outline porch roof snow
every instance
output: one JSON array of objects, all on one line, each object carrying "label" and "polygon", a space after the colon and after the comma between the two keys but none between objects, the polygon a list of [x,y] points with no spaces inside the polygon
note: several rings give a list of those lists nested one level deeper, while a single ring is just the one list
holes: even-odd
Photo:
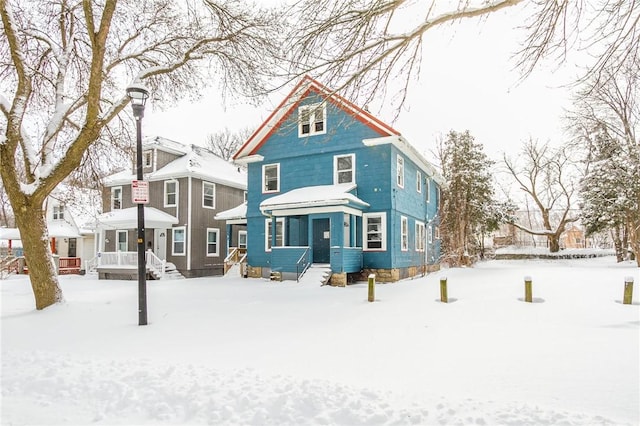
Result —
[{"label": "porch roof snow", "polygon": [[81,236],[78,229],[75,225],[63,220],[64,221],[57,221],[49,221],[47,225],[49,237],[62,238],[80,238]]},{"label": "porch roof snow", "polygon": [[231,209],[220,212],[214,216],[214,220],[224,220],[226,221],[231,220],[242,219],[246,219],[247,213],[247,202],[245,202]]},{"label": "porch roof snow", "polygon": [[[137,206],[128,208],[115,210],[99,215],[97,219],[97,227],[100,229],[133,229],[137,228]],[[152,207],[144,207],[145,224],[145,228],[169,228],[178,223],[178,219],[174,216]]]},{"label": "porch roof snow", "polygon": [[18,228],[14,228],[0,227],[0,240],[20,240],[21,238]]},{"label": "porch roof snow", "polygon": [[353,204],[369,208],[369,204],[349,192],[357,187],[355,184],[338,184],[336,185],[324,185],[304,187],[292,190],[265,200],[260,205],[260,209],[263,213],[268,210],[279,210],[283,209],[313,207],[344,205]]}]

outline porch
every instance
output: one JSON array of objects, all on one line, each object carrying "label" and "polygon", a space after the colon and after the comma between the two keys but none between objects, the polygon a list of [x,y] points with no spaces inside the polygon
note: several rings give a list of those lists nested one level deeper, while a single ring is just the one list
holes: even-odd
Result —
[{"label": "porch", "polygon": [[[138,278],[138,256],[137,252],[129,252],[120,251],[116,252],[100,252],[97,257],[93,259],[90,270],[97,271],[99,279],[112,279],[135,280]],[[164,278],[168,265],[165,259],[161,259],[154,254],[152,250],[145,251],[145,262],[147,277],[149,279],[158,280]]]}]

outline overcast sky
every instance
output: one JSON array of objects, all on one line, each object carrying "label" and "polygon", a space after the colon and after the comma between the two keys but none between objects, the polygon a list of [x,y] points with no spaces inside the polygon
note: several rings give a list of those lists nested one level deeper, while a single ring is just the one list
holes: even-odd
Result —
[{"label": "overcast sky", "polygon": [[[513,54],[517,51],[524,36],[515,27],[522,24],[523,10],[514,7],[493,14],[484,20],[477,19],[460,22],[430,31],[424,39],[425,48],[420,79],[414,86],[398,119],[393,123],[394,111],[370,111],[381,119],[395,127],[420,151],[428,155],[434,149],[437,138],[452,129],[459,131],[469,130],[491,158],[498,160],[503,152],[516,154],[524,139],[531,137],[556,144],[562,141],[563,116],[565,109],[570,107],[570,89],[565,86],[576,77],[576,71],[568,65],[559,67],[552,61],[541,64],[535,72],[522,82]],[[241,101],[233,101],[224,108],[213,90],[207,91],[202,101],[196,104],[185,102],[161,112],[152,109],[146,113],[143,131],[146,135],[159,135],[185,143],[205,144],[206,136],[228,127],[232,131],[248,126],[257,127],[264,121],[291,87],[279,96],[268,100],[259,108],[242,105]]]}]

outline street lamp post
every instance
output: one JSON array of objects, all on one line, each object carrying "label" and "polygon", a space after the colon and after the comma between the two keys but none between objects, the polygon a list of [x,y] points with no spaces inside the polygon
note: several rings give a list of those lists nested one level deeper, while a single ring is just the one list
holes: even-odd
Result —
[{"label": "street lamp post", "polygon": [[[138,288],[139,326],[147,325],[146,274],[145,245],[144,203],[137,202],[137,223],[138,227],[137,232],[138,274]],[[137,181],[143,181],[142,153],[142,140],[141,121],[144,115],[144,109],[146,100],[149,94],[147,89],[141,85],[132,85],[127,88],[127,93],[131,101],[134,117],[136,121],[136,161]]]}]

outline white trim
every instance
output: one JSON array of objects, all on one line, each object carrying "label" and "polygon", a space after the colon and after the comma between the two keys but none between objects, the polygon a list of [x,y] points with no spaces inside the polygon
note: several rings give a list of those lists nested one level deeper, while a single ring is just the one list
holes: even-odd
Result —
[{"label": "white trim", "polygon": [[[110,202],[111,210],[116,210],[123,209],[123,190],[122,186],[113,186],[115,187],[111,187],[111,197]],[[115,202],[116,198],[114,198],[114,192],[117,190],[121,191],[120,192],[119,203],[120,203],[119,207],[116,208],[114,205],[114,200]]]},{"label": "white trim", "polygon": [[[342,212],[361,217],[363,214],[363,212],[354,208],[346,206],[327,206],[325,207],[308,207],[296,209],[293,208],[289,209],[280,209],[272,211],[271,215],[280,217],[289,216],[312,214],[321,213],[331,213]],[[264,211],[262,215],[266,215]]]},{"label": "white trim", "polygon": [[[142,163],[144,168],[149,168],[153,166],[153,155],[154,151],[147,149],[149,150],[144,150],[142,154],[143,155],[143,159]],[[146,161],[149,160],[148,162]]]},{"label": "white trim", "polygon": [[[247,248],[248,240],[247,230],[239,230],[238,233],[238,248]],[[240,236],[241,236],[244,235],[245,239],[245,242],[243,247],[240,243]]]},{"label": "white trim", "polygon": [[[175,179],[164,180],[163,207],[177,207],[178,203],[179,189],[179,181]],[[175,192],[173,192],[173,193],[175,197],[175,202],[172,204],[168,204],[168,197],[169,193],[167,191],[167,185],[169,184],[174,184],[175,186]]]},{"label": "white trim", "polygon": [[[175,227],[171,228],[172,235],[171,242],[171,250],[172,256],[185,256],[186,252],[186,246],[187,242],[186,233],[186,228],[185,226],[181,226],[179,227]],[[182,231],[183,233],[183,252],[177,252],[175,251],[176,241],[175,237],[177,231]]]},{"label": "white trim", "polygon": [[404,157],[402,157],[402,155],[398,153],[396,156],[396,185],[400,188],[404,188],[405,177],[404,176],[405,172]]},{"label": "white trim", "polygon": [[186,227],[189,228],[189,232],[186,233],[186,252],[187,260],[186,268],[189,272],[191,270],[192,254],[191,248],[192,246],[192,241],[190,229],[191,228],[193,211],[193,181],[191,177],[189,177],[187,182],[188,186],[187,207],[187,220]]},{"label": "white trim", "polygon": [[427,233],[428,240],[428,244],[432,244],[433,242],[433,228],[430,224],[428,227],[428,235]]},{"label": "white trim", "polygon": [[[125,230],[119,229],[114,232],[116,232],[115,237],[115,250],[116,252],[129,251],[128,248],[128,230]],[[120,241],[119,237],[121,233],[124,233],[125,237],[124,246],[125,244],[125,250],[120,250],[119,245],[120,245]]]},{"label": "white trim", "polygon": [[[269,233],[269,231],[271,228],[272,218],[266,218],[265,221],[264,236],[265,234],[265,252],[271,252],[271,247],[268,246],[271,240]],[[277,231],[278,226],[276,225],[279,223],[281,224],[282,234],[282,246],[274,246],[277,247],[284,247],[285,235],[285,222],[284,218],[275,218],[275,230]]]},{"label": "white trim", "polygon": [[[327,130],[327,114],[326,101],[321,103],[311,104],[299,106],[297,111],[298,115],[297,119],[298,123],[298,137],[305,137],[317,135],[326,134]],[[308,120],[305,122],[302,121],[302,116],[304,112],[308,113]],[[308,125],[310,130],[306,133],[303,133],[303,125]],[[316,130],[316,123],[322,123],[322,130]],[[322,120],[315,120],[319,112],[322,116]]]},{"label": "white trim", "polygon": [[251,163],[260,162],[264,160],[264,156],[257,154],[253,155],[236,159],[235,161],[234,159],[234,163],[241,165],[246,165]]},{"label": "white trim", "polygon": [[[376,213],[367,213],[363,214],[363,242],[362,246],[363,251],[387,251],[387,235],[386,216],[386,212],[378,212]],[[368,248],[368,226],[369,218],[374,218],[372,217],[380,218],[380,228],[379,232],[381,235],[381,248]]]},{"label": "white trim", "polygon": [[[343,184],[350,184],[348,183],[355,184],[356,182],[356,157],[354,153],[346,154],[334,155],[333,160],[334,158],[333,165],[333,181],[334,185]],[[339,158],[343,158],[346,157],[351,157],[351,167],[349,170],[345,170],[339,171],[338,168],[338,162]],[[351,181],[347,182],[339,182],[339,174],[340,172],[344,173],[348,171],[352,172],[351,173]]]},{"label": "white trim", "polygon": [[422,193],[422,173],[418,170],[417,169],[416,180],[416,190],[418,193]]},{"label": "white trim", "polygon": [[415,252],[425,252],[425,240],[426,236],[425,232],[426,230],[424,222],[419,221],[415,221]]},{"label": "white trim", "polygon": [[425,192],[426,194],[425,199],[426,203],[429,203],[430,201],[431,183],[431,179],[428,177],[426,177],[425,182]]},{"label": "white trim", "polygon": [[[202,181],[202,207],[205,209],[215,209],[216,203],[216,184],[212,182],[204,181]],[[213,188],[212,195],[212,206],[209,206],[205,205],[205,186],[210,184]]]},{"label": "white trim", "polygon": [[[220,228],[206,228],[206,245],[205,249],[206,257],[219,257],[220,247]],[[210,243],[209,238],[210,233],[216,234],[215,249],[215,253],[209,253],[209,247]]]},{"label": "white trim", "polygon": [[[266,164],[262,166],[262,192],[263,194],[268,193],[276,193],[280,191],[280,163],[269,163],[271,164]],[[267,190],[266,187],[266,183],[265,179],[266,175],[266,168],[271,166],[275,166],[277,171],[276,176],[276,181],[277,185],[275,190]]]},{"label": "white trim", "polygon": [[405,252],[409,250],[409,227],[408,222],[409,224],[408,218],[405,216],[401,216],[400,226],[401,224],[400,241],[401,251]]}]

